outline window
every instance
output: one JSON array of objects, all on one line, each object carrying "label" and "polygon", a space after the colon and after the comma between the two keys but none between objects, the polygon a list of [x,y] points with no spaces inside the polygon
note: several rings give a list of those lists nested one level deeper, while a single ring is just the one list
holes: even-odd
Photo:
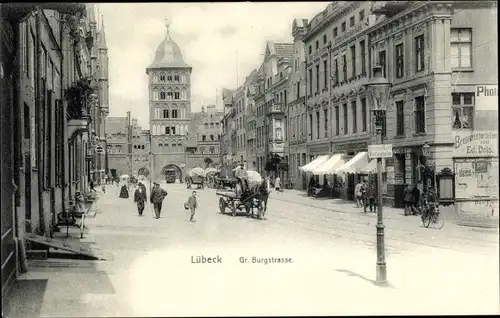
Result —
[{"label": "window", "polygon": [[355,24],[355,16],[351,16],[353,17],[350,17],[350,27],[353,27]]},{"label": "window", "polygon": [[338,60],[336,59],[335,58],[334,63],[335,81],[335,85],[338,85],[339,81],[338,66]]},{"label": "window", "polygon": [[178,110],[177,109],[173,109],[172,112],[172,118],[178,118]]},{"label": "window", "polygon": [[386,54],[385,49],[384,51],[380,51],[378,55],[379,59],[378,58],[378,63],[382,68],[382,74],[384,77],[388,77],[386,75]]},{"label": "window", "polygon": [[403,44],[400,44],[395,46],[396,70],[396,78],[402,78],[404,74],[404,57]]},{"label": "window", "polygon": [[451,29],[451,68],[468,68],[472,67],[472,30],[469,28],[462,28],[460,29]]},{"label": "window", "polygon": [[343,82],[347,82],[347,57],[344,53],[343,58]]},{"label": "window", "polygon": [[424,35],[420,35],[415,38],[415,70],[418,72],[424,70],[424,61],[425,63],[424,56]]},{"label": "window", "polygon": [[396,136],[404,136],[404,101],[396,101]]},{"label": "window", "polygon": [[[64,177],[63,168],[65,159],[63,150],[64,140],[64,134],[55,133],[56,140],[55,151],[55,160],[56,186],[61,186],[64,182]],[[57,132],[63,131],[64,127],[64,120],[62,108],[62,102],[59,98],[57,101],[56,99],[55,116],[55,128]],[[25,132],[25,137],[29,138],[30,131],[29,130],[29,107],[24,103],[25,108],[28,112],[26,117],[25,127],[27,126],[28,128]]]},{"label": "window", "polygon": [[326,109],[324,109],[324,137],[327,138],[328,136],[328,110]]},{"label": "window", "polygon": [[168,126],[166,127],[165,128],[165,134],[168,135],[172,132],[171,131],[169,126]]},{"label": "window", "polygon": [[168,92],[167,94],[167,98],[168,100],[172,100],[173,98],[173,93],[172,92]]},{"label": "window", "polygon": [[344,32],[346,31],[346,22],[342,22],[341,27],[341,31]]},{"label": "window", "polygon": [[169,110],[168,109],[164,109],[163,112],[163,118],[169,118]]},{"label": "window", "polygon": [[333,37],[337,37],[338,35],[338,29],[336,26],[333,30]]},{"label": "window", "polygon": [[319,139],[320,137],[320,113],[318,110],[316,113],[316,138]]},{"label": "window", "polygon": [[366,132],[367,128],[367,111],[366,98],[362,98],[361,101],[361,105],[362,123],[362,131],[365,132]]},{"label": "window", "polygon": [[328,71],[327,61],[325,61],[327,60],[323,61],[323,65],[324,81],[324,89],[327,89],[328,87],[328,80],[329,76]]},{"label": "window", "polygon": [[170,83],[172,80],[172,75],[168,75],[167,78],[167,79]]},{"label": "window", "polygon": [[300,79],[299,82],[296,83],[296,99],[299,99],[300,97]]},{"label": "window", "polygon": [[356,49],[355,45],[354,45],[350,47],[351,55],[351,61],[352,75],[353,79],[356,75]]},{"label": "window", "polygon": [[210,136],[211,141],[212,141],[216,140],[214,139],[214,135],[212,133]]},{"label": "window", "polygon": [[339,120],[340,115],[339,112],[340,112],[338,104],[336,107],[335,105],[335,114],[336,130],[336,135],[339,135],[340,129],[340,118]]},{"label": "window", "polygon": [[175,100],[179,100],[180,98],[180,92],[174,92],[174,98]]},{"label": "window", "polygon": [[174,80],[175,82],[179,82],[180,80],[180,79],[179,75],[174,75]]},{"label": "window", "polygon": [[474,99],[474,93],[452,93],[453,128],[455,130],[463,130],[461,129],[469,130],[473,129]]},{"label": "window", "polygon": [[356,100],[352,100],[354,101],[351,101],[352,121],[352,132],[355,133],[357,132],[357,109]]},{"label": "window", "polygon": [[313,89],[312,85],[313,83],[312,69],[309,69],[309,95],[312,95]]},{"label": "window", "polygon": [[133,148],[136,149],[137,149],[137,145],[134,145]]},{"label": "window", "polygon": [[327,44],[327,36],[325,33],[323,36],[323,44]]},{"label": "window", "polygon": [[163,75],[160,75],[160,82],[165,82],[165,75],[161,74]]},{"label": "window", "polygon": [[365,18],[365,14],[364,10],[361,10],[359,13],[359,19],[361,23]]},{"label": "window", "polygon": [[206,135],[202,135],[202,141],[206,141]]},{"label": "window", "polygon": [[166,98],[166,93],[162,91],[161,93],[160,91],[160,98],[161,100],[165,100]]},{"label": "window", "polygon": [[[361,75],[366,75],[366,54],[365,50],[366,50],[365,46],[365,42],[364,40],[360,42],[361,63]],[[364,12],[363,10],[362,12]]]},{"label": "window", "polygon": [[343,104],[343,112],[344,130],[344,134],[348,134],[348,111],[347,104]]},{"label": "window", "polygon": [[425,133],[425,98],[424,96],[420,96],[415,98],[415,133]]},{"label": "window", "polygon": [[320,73],[319,75],[320,70],[320,66],[318,65],[316,65],[316,92],[319,93],[320,91]]},{"label": "window", "polygon": [[172,126],[171,129],[172,134],[175,135],[176,135],[176,127]]},{"label": "window", "polygon": [[313,124],[313,118],[312,114],[309,114],[309,126],[310,124],[309,134],[312,140]]},{"label": "window", "polygon": [[310,54],[312,54],[312,48],[311,44],[308,48],[309,55]]},{"label": "window", "polygon": [[315,49],[318,50],[319,48],[319,42],[320,41],[316,40],[315,45]]}]

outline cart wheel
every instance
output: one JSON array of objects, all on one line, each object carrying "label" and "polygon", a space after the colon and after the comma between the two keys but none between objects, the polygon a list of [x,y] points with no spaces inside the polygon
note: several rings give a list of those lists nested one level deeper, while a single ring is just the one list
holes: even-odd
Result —
[{"label": "cart wheel", "polygon": [[224,199],[224,198],[221,197],[219,200],[219,205],[220,213],[223,214],[224,214],[226,207],[226,203]]},{"label": "cart wheel", "polygon": [[231,210],[231,214],[233,217],[236,216],[237,208],[236,202],[233,201],[232,203]]},{"label": "cart wheel", "polygon": [[85,219],[85,214],[82,215],[82,216],[80,228],[80,236],[82,240],[84,235]]}]

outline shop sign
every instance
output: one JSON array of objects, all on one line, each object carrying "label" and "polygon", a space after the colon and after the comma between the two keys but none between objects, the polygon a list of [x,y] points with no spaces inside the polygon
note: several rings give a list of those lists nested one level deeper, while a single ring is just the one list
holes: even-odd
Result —
[{"label": "shop sign", "polygon": [[458,199],[493,198],[498,198],[498,174],[499,172],[497,160],[473,158],[467,159],[455,160],[454,164],[455,180],[455,197]]},{"label": "shop sign", "polygon": [[370,159],[381,158],[391,158],[393,157],[392,144],[378,144],[376,145],[369,145],[368,148],[368,155]]},{"label": "shop sign", "polygon": [[453,148],[453,157],[473,157],[498,156],[498,133],[495,131],[453,131],[453,138],[454,143]]}]

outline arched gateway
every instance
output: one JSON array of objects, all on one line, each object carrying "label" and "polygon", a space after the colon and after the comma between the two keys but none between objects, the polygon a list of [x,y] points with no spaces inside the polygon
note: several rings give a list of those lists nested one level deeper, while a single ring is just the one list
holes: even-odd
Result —
[{"label": "arched gateway", "polygon": [[149,176],[149,171],[148,169],[143,167],[144,168],[140,168],[138,171],[138,175],[141,175],[147,177]]},{"label": "arched gateway", "polygon": [[178,166],[174,164],[167,164],[162,170],[160,175],[164,176],[167,183],[173,183],[177,180],[181,181],[182,179],[182,171],[179,166]]}]

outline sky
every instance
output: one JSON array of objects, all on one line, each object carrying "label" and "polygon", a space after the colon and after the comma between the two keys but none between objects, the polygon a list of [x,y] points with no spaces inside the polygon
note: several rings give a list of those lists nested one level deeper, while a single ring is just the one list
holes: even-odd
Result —
[{"label": "sky", "polygon": [[[185,61],[192,66],[191,111],[200,111],[202,105],[216,104],[216,93],[221,94],[222,88],[233,89],[244,82],[246,76],[262,62],[266,41],[293,42],[291,32],[293,19],[300,18],[311,19],[328,5],[328,2],[236,2],[232,3],[104,3],[96,4],[97,13],[103,17],[109,58],[109,72],[110,116],[126,116],[126,112],[130,110],[133,118],[137,118],[143,129],[149,129],[149,122],[147,77],[145,70],[152,62],[157,48],[166,36],[166,20],[170,25],[170,32],[173,39],[180,47]],[[221,104],[220,97],[217,105]]]}]

